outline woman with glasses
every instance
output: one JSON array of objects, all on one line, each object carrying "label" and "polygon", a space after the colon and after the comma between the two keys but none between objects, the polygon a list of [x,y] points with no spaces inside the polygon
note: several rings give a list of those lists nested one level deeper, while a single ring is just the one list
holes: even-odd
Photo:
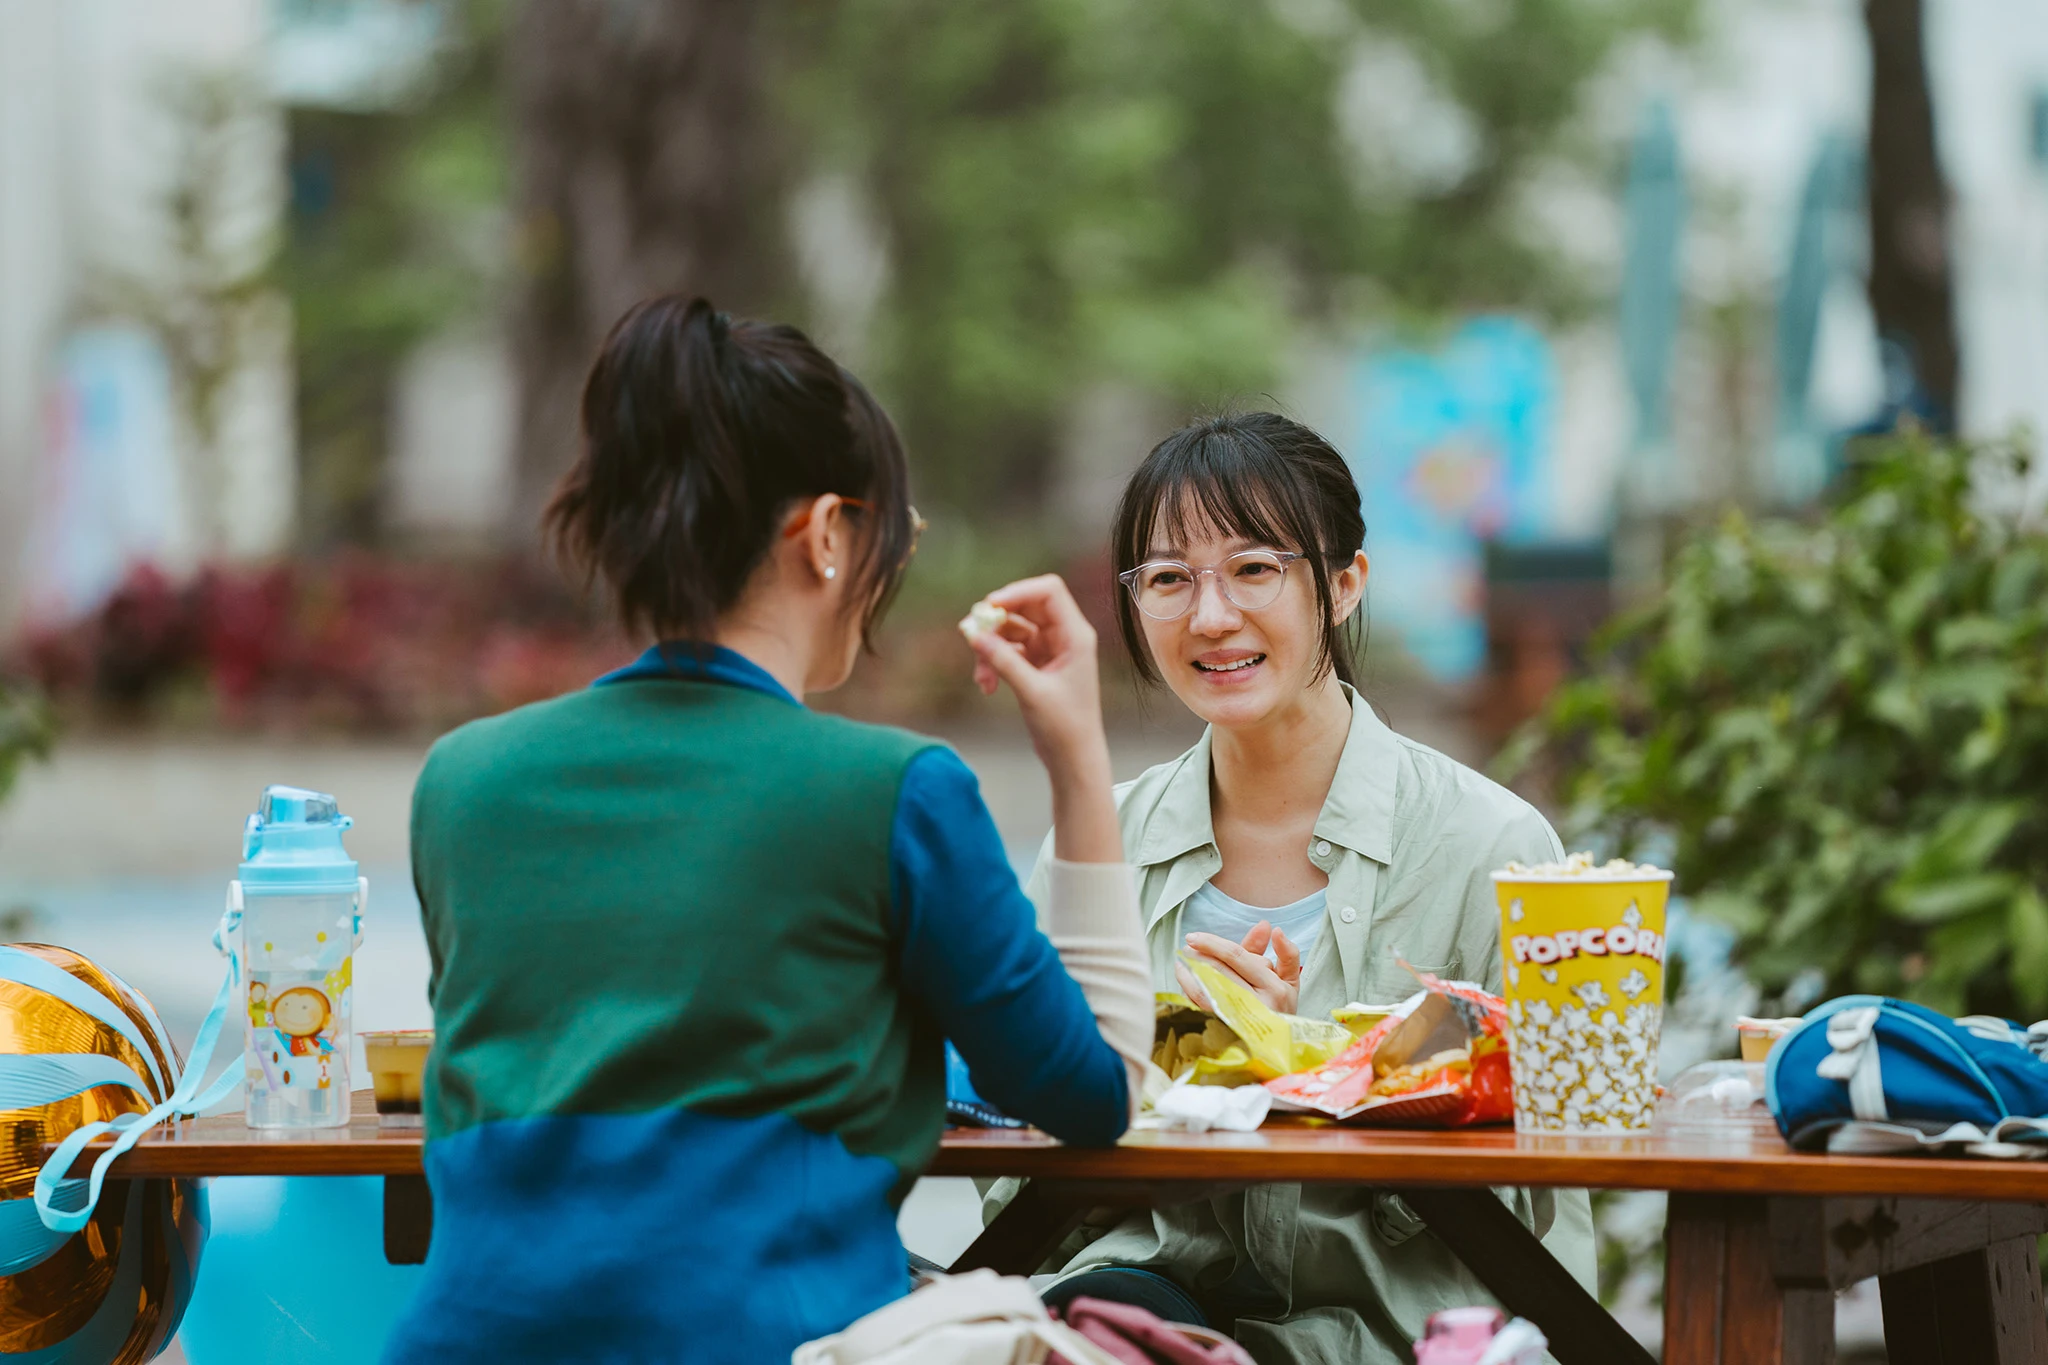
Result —
[{"label": "woman with glasses", "polygon": [[[1408,966],[1501,989],[1498,914],[1488,874],[1511,860],[1541,862],[1562,856],[1555,834],[1533,807],[1469,769],[1388,729],[1356,689],[1357,625],[1368,572],[1359,494],[1342,456],[1312,430],[1273,413],[1201,421],[1162,440],[1131,477],[1116,515],[1113,539],[1121,632],[1142,677],[1165,686],[1209,727],[1191,750],[1116,789],[1126,853],[1137,870],[1154,987],[1205,999],[1182,957],[1192,953],[1239,977],[1275,1009],[1323,1018],[1346,1002],[1393,1003],[1418,989]],[[1124,1218],[1061,1257],[1065,1273],[1045,1294],[1054,1303],[1084,1294],[1144,1304],[1165,1317],[1231,1330],[1260,1362],[1407,1362],[1431,1311],[1490,1300],[1484,1288],[1393,1193],[1277,1184]],[[1584,1191],[1501,1193],[1590,1290],[1595,1274],[1589,1203]],[[1052,863],[1043,856],[1031,890],[1046,895]],[[1016,1182],[1000,1182],[991,1197],[1003,1200]]]},{"label": "woman with glasses", "polygon": [[943,1039],[958,1046],[982,1095],[1072,1143],[1108,1144],[1124,1131],[1152,1038],[1152,1005],[1112,798],[1092,632],[1057,578],[1030,579],[991,594],[1012,622],[974,645],[984,677],[1011,685],[1052,781],[1055,829],[1039,930],[968,770],[950,750],[919,736],[811,712],[801,699],[841,684],[907,565],[917,529],[902,448],[888,419],[861,384],[791,328],[728,319],[701,300],[670,296],[635,307],[606,339],[582,397],[584,448],[546,513],[560,548],[602,582],[624,625],[657,641],[638,661],[579,692],[463,727],[436,743],[415,788],[411,853],[430,951],[436,1036],[423,1094],[434,1231],[423,1282],[385,1357],[396,1362],[786,1361],[801,1342],[835,1332],[909,1288],[894,1208],[937,1148],[944,1106]]}]

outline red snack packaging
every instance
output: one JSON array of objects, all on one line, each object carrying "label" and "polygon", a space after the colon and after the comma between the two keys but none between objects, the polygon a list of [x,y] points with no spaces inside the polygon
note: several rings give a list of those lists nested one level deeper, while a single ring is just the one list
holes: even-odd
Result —
[{"label": "red snack packaging", "polygon": [[1413,972],[1423,989],[1328,1063],[1265,1082],[1276,1108],[1321,1114],[1342,1121],[1387,1126],[1448,1128],[1511,1121],[1513,1110],[1507,1041],[1508,1017],[1503,1000],[1467,983],[1447,982],[1426,972]]}]

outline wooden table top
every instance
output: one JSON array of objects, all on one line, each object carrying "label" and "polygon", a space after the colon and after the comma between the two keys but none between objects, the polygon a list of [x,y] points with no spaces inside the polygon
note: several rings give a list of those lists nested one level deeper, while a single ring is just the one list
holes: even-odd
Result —
[{"label": "wooden table top", "polygon": [[1505,1127],[1450,1131],[1372,1129],[1270,1122],[1255,1133],[1133,1133],[1114,1149],[1067,1149],[1035,1130],[950,1130],[929,1174],[956,1176],[1008,1175],[1122,1182],[1322,1182],[1406,1186],[1551,1186],[1743,1194],[1908,1196],[1996,1201],[2048,1202],[2048,1162],[1816,1155],[1793,1152],[1770,1126],[1705,1140],[1657,1131],[1640,1138],[1523,1135]]},{"label": "wooden table top", "polygon": [[[1320,1182],[1426,1186],[1519,1185],[1801,1195],[1877,1195],[2048,1202],[2048,1163],[1796,1154],[1768,1126],[1703,1140],[1658,1130],[1643,1138],[1535,1136],[1498,1128],[1443,1132],[1315,1126],[1280,1119],[1253,1133],[1133,1133],[1114,1149],[1066,1148],[1035,1130],[949,1130],[929,1173],[938,1176],[1015,1176],[1120,1182]],[[323,1175],[413,1175],[421,1172],[421,1130],[381,1128],[361,1091],[352,1123],[343,1129],[287,1133],[250,1130],[237,1115],[204,1118],[157,1130],[114,1165],[114,1176]]]}]

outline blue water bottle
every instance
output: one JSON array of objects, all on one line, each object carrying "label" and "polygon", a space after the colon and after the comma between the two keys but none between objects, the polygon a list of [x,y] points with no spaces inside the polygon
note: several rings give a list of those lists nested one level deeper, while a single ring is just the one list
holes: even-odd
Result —
[{"label": "blue water bottle", "polygon": [[246,1122],[262,1130],[344,1126],[350,1119],[353,955],[361,940],[361,917],[369,890],[341,838],[353,821],[340,814],[334,796],[275,784],[265,789],[259,812],[247,820],[240,876],[229,888],[230,916],[240,910],[240,953],[244,969]]}]

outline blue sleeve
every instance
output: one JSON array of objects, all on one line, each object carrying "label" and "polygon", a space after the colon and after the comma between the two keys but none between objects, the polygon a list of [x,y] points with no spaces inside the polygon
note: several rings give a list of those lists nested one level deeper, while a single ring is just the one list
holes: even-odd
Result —
[{"label": "blue sleeve", "polygon": [[899,793],[891,844],[892,899],[905,985],[932,1013],[968,1065],[974,1087],[987,1101],[1071,1144],[1108,1145],[1124,1132],[1128,1118],[1128,1078],[1123,1060],[1103,1041],[1087,1001],[1036,924],[1035,910],[1019,885],[972,773],[953,751],[932,747],[907,764]]}]

